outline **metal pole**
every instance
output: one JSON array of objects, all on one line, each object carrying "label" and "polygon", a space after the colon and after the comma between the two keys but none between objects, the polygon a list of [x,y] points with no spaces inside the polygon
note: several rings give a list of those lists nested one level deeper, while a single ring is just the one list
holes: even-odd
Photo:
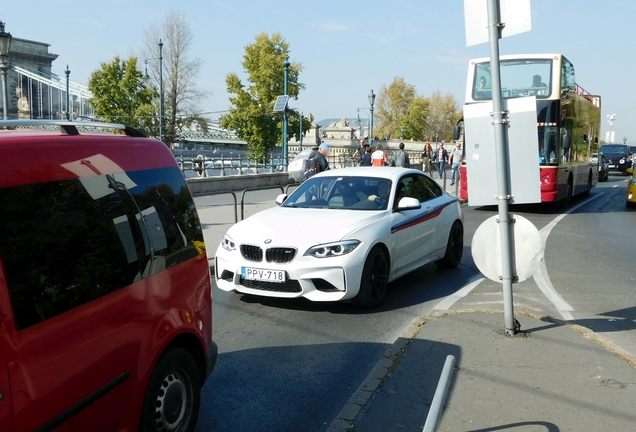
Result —
[{"label": "metal pole", "polygon": [[369,144],[372,145],[373,141],[373,131],[374,119],[373,115],[374,107],[374,103],[375,95],[373,94],[373,90],[371,90],[371,92],[369,96],[370,104],[370,129],[369,140]]},{"label": "metal pole", "polygon": [[67,65],[66,69],[64,72],[66,76],[66,120],[70,120],[69,103],[69,81],[70,71],[68,65]]},{"label": "metal pole", "polygon": [[[282,144],[283,162],[283,171],[287,171],[288,147],[288,138],[287,134],[288,122],[288,108],[286,104],[284,112],[283,125],[283,140]],[[286,56],[285,61],[283,64],[284,68],[284,95],[288,95],[288,75],[290,63],[289,62],[289,56]]]},{"label": "metal pole", "polygon": [[159,80],[160,94],[160,98],[159,117],[160,115],[159,124],[159,138],[163,143],[164,129],[164,102],[163,79],[163,61],[162,50],[163,44],[161,38],[158,43],[159,49]]},{"label": "metal pole", "polygon": [[423,432],[435,432],[440,418],[441,416],[446,396],[450,383],[455,362],[455,357],[449,354],[446,358],[443,368],[427,417],[425,424],[423,428]]},{"label": "metal pole", "polygon": [[0,58],[0,72],[2,76],[2,81],[3,103],[3,119],[6,120],[8,119],[8,91],[7,76],[8,70],[7,59],[5,55],[1,55]]},{"label": "metal pole", "polygon": [[300,132],[300,136],[299,143],[300,141],[299,147],[299,151],[301,151],[303,150],[302,146],[303,140],[303,112],[301,112],[300,115],[300,128],[299,126]]},{"label": "metal pole", "polygon": [[508,170],[509,160],[506,125],[508,121],[505,117],[507,113],[503,111],[503,107],[500,76],[499,49],[498,43],[503,25],[500,20],[499,0],[488,0],[488,17],[490,49],[490,61],[492,84],[493,121],[494,129],[496,164],[498,190],[497,194],[498,208],[498,221],[500,229],[500,233],[502,268],[502,282],[504,310],[505,330],[509,336],[514,336],[520,328],[515,324],[512,287],[513,279],[514,240],[511,235],[512,222],[508,209],[508,203],[511,197],[510,193],[509,174]]}]

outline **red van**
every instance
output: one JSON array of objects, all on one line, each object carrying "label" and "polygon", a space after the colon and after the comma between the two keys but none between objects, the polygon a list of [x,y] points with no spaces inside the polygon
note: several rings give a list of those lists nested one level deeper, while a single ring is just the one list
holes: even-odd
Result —
[{"label": "red van", "polygon": [[[171,152],[165,145],[124,126],[104,123],[0,120],[0,336],[0,431],[191,431],[195,429],[200,403],[200,390],[215,365],[217,348],[212,339],[211,280],[199,218],[190,192]],[[112,128],[121,129],[125,134],[112,134]]]}]

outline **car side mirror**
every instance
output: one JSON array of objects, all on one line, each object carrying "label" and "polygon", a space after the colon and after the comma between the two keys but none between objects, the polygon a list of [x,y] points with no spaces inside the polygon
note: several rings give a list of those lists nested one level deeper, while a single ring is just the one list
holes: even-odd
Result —
[{"label": "car side mirror", "polygon": [[568,134],[563,137],[563,139],[562,146],[563,150],[569,150],[571,146],[571,136]]},{"label": "car side mirror", "polygon": [[287,198],[287,194],[279,194],[276,198],[275,200],[276,204],[281,205]]},{"label": "car side mirror", "polygon": [[419,209],[421,208],[421,204],[418,199],[410,197],[404,197],[399,200],[398,205],[396,210],[399,211],[408,210]]},{"label": "car side mirror", "polygon": [[459,125],[455,125],[454,127],[453,134],[453,139],[455,140],[459,140],[461,130]]}]

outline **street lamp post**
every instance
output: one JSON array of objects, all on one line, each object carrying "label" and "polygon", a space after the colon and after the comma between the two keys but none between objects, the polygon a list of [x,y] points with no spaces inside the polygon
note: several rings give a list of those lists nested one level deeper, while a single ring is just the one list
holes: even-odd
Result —
[{"label": "street lamp post", "polygon": [[65,71],[64,71],[66,78],[66,93],[65,102],[66,100],[65,109],[65,116],[67,121],[70,120],[69,101],[70,100],[69,95],[69,80],[70,72],[68,65],[67,66]]},{"label": "street lamp post", "polygon": [[303,112],[300,113],[299,124],[300,122],[299,131],[299,149],[300,153],[303,149],[302,147],[303,141]]},{"label": "street lamp post", "polygon": [[613,129],[613,124],[615,120],[616,116],[616,114],[611,114],[613,115],[607,115],[609,126],[610,124],[610,130],[607,137],[606,137],[608,142],[610,143],[614,143],[614,139],[615,137]]},{"label": "street lamp post", "polygon": [[369,144],[372,145],[373,141],[373,123],[374,125],[373,116],[374,104],[376,95],[372,92],[374,91],[372,89],[370,93],[368,96],[368,98],[370,106],[370,116],[371,118],[370,125]]},{"label": "street lamp post", "polygon": [[[360,110],[364,110],[362,111],[367,115],[368,119],[368,125],[370,125],[370,115],[368,111],[368,108],[363,108],[357,108],[358,118],[358,122],[360,130],[360,139],[362,139],[364,138],[363,129],[359,113],[360,113]],[[370,142],[367,143],[370,145]]]},{"label": "street lamp post", "polygon": [[7,81],[8,65],[8,54],[9,54],[12,37],[10,33],[5,32],[5,23],[0,21],[0,73],[2,76],[3,104],[3,116],[4,120],[8,120],[8,85]]},{"label": "street lamp post", "polygon": [[162,50],[163,44],[160,38],[158,43],[159,51],[159,58],[151,58],[145,59],[145,74],[143,78],[147,83],[150,79],[147,69],[147,64],[148,60],[159,60],[159,91],[160,95],[159,116],[159,137],[161,141],[163,141],[164,133],[164,103],[163,80],[163,61]]},{"label": "street lamp post", "polygon": [[[283,115],[283,129],[282,133],[283,137],[282,145],[283,159],[283,170],[287,171],[288,153],[288,135],[287,131],[288,125],[288,108],[286,104]],[[290,65],[289,60],[289,56],[286,56],[283,64],[284,68],[284,95],[287,96],[288,94],[288,81],[289,67]]]},{"label": "street lamp post", "polygon": [[405,127],[401,126],[400,127],[401,134],[400,139],[403,140],[403,136],[404,128]]}]

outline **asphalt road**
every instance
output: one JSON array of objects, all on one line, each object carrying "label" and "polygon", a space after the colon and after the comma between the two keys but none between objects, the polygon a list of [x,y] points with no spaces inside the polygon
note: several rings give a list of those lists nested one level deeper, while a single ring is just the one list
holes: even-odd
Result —
[{"label": "asphalt road", "polygon": [[[401,335],[404,329],[414,318],[429,314],[438,308],[465,309],[502,309],[501,286],[488,280],[476,283],[481,277],[471,259],[470,246],[474,232],[483,221],[496,213],[496,208],[476,208],[464,207],[466,225],[464,257],[458,269],[443,271],[429,265],[390,284],[386,302],[381,308],[370,312],[362,312],[345,303],[313,303],[303,300],[278,300],[228,293],[215,289],[213,293],[214,338],[219,346],[219,358],[215,369],[203,391],[202,408],[197,431],[324,431],[389,346]],[[577,199],[570,207],[571,213],[554,225],[547,239],[545,260],[551,286],[563,302],[551,302],[533,278],[514,286],[515,311],[554,316],[570,313],[574,321],[599,332],[636,354],[636,277],[633,261],[636,239],[636,211],[626,212],[624,203],[626,177],[611,176],[607,183],[599,184],[589,199]],[[223,232],[233,220],[230,196],[196,197],[210,254],[214,251]],[[550,223],[565,210],[556,207],[536,206],[513,206],[512,211],[529,219],[540,229],[550,229]],[[246,215],[270,206],[277,191],[255,193],[246,205]],[[465,296],[449,302],[448,297],[469,284],[472,288]]]}]

